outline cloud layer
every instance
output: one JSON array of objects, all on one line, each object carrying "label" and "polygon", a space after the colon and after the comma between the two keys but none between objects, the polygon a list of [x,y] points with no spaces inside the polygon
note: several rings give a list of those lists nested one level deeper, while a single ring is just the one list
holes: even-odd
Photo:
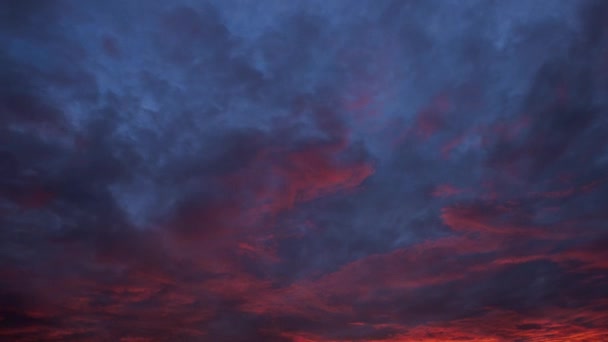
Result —
[{"label": "cloud layer", "polygon": [[608,95],[608,4],[602,1],[305,1],[181,1],[175,2],[121,1],[3,1],[0,9],[0,204],[0,339],[19,341],[367,341],[597,341],[608,338],[608,214],[604,211],[608,200]]}]

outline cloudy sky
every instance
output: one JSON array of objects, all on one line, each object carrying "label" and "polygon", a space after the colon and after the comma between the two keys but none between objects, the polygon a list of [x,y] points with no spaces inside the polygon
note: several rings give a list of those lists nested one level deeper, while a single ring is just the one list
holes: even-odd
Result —
[{"label": "cloudy sky", "polygon": [[215,342],[444,341],[608,341],[608,21],[607,0],[293,0],[148,1],[144,0],[3,0],[0,9],[0,341],[208,341]]}]

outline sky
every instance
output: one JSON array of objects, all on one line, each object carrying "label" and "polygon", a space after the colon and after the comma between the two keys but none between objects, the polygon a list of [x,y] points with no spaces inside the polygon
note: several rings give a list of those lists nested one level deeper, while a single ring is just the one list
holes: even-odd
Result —
[{"label": "sky", "polygon": [[0,341],[121,341],[299,342],[470,341],[479,342],[608,341],[608,20],[608,1],[598,0],[276,0],[158,1],[136,0],[3,0],[0,5]]}]

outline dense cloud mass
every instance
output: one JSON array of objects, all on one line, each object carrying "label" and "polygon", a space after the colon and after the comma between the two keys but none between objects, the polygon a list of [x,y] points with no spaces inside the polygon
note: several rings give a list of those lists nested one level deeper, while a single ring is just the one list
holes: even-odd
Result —
[{"label": "dense cloud mass", "polygon": [[0,258],[0,341],[270,341],[285,342],[374,341],[608,341],[608,1],[601,0],[438,0],[182,1],[6,0],[0,2]]}]

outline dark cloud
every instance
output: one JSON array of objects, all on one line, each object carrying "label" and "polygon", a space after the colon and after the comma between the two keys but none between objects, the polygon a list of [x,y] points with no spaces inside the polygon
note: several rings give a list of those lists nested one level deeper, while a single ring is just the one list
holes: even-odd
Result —
[{"label": "dark cloud", "polygon": [[606,92],[608,81],[605,1],[517,1],[506,2],[448,1],[312,1],[304,3],[217,1],[154,4],[146,2],[4,1],[0,7],[0,149],[0,340],[221,341],[468,341],[601,340],[608,337],[606,226]]}]

